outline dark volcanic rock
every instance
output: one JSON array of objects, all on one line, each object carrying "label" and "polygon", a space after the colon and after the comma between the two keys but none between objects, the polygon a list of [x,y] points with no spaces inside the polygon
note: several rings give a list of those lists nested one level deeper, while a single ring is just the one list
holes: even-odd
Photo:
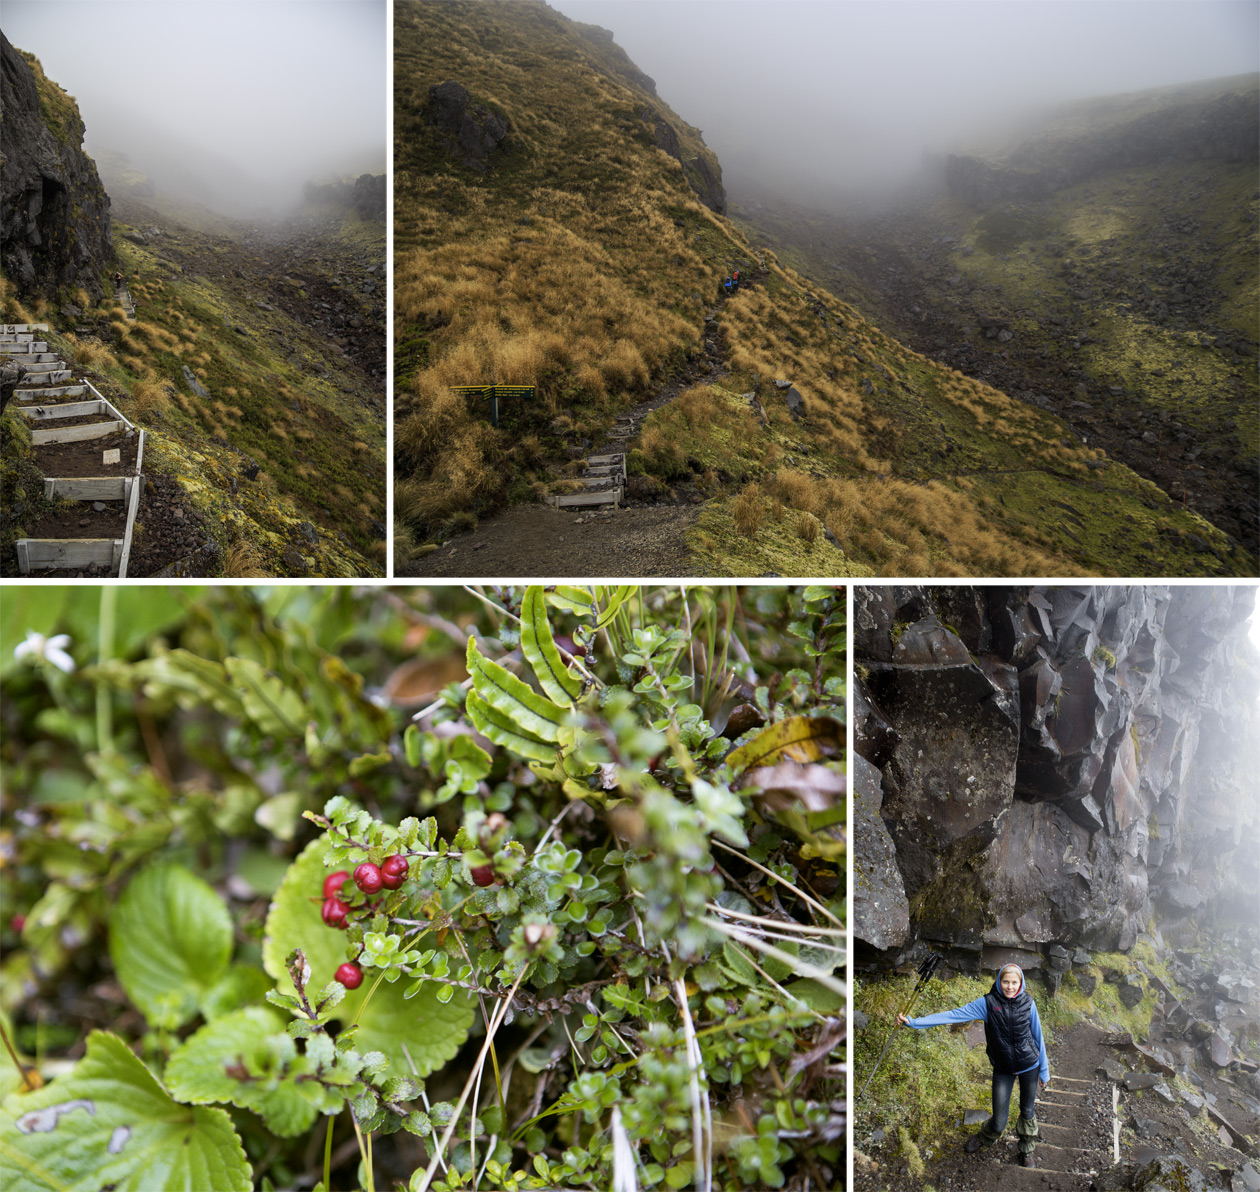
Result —
[{"label": "dark volcanic rock", "polygon": [[429,100],[422,111],[422,118],[445,134],[447,152],[471,169],[484,173],[495,151],[506,150],[505,142],[511,129],[507,117],[491,110],[483,104],[476,104],[466,88],[453,80],[430,86]]},{"label": "dark volcanic rock", "polygon": [[858,936],[872,946],[881,950],[898,947],[906,941],[909,933],[909,909],[901,877],[897,868],[894,845],[879,814],[882,798],[880,771],[859,755],[855,755],[853,761],[855,837],[853,922]]},{"label": "dark volcanic rock", "polygon": [[[19,295],[51,295],[64,286],[82,286],[98,301],[104,294],[102,277],[113,258],[110,235],[110,203],[93,162],[81,149],[84,127],[74,102],[34,67],[0,33],[0,110],[3,120],[3,165],[0,171],[0,255],[5,273],[14,283]],[[41,90],[56,98],[47,104],[48,122],[41,112]]]},{"label": "dark volcanic rock", "polygon": [[[879,815],[888,832],[912,914],[906,944],[876,944],[861,917],[855,920],[856,937],[884,950],[917,944],[951,950],[951,962],[965,968],[1010,954],[1028,969],[1064,974],[1081,949],[1128,950],[1158,909],[1166,929],[1199,924],[1215,913],[1247,917],[1260,889],[1260,819],[1251,798],[1259,668],[1243,630],[1257,599],[1254,587],[1144,587],[1095,587],[947,589],[859,588],[854,593],[855,659],[864,678],[855,682],[855,750],[879,771],[868,782],[884,796]],[[1125,1003],[1141,1001],[1146,984],[1136,976],[1118,990]],[[1097,973],[1077,968],[1074,980],[1088,994]],[[1238,979],[1230,991],[1254,993]]]}]

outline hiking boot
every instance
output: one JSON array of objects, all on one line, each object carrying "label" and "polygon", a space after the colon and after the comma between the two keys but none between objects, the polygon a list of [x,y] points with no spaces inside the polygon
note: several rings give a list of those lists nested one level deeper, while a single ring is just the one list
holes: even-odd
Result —
[{"label": "hiking boot", "polygon": [[977,1133],[970,1136],[965,1145],[965,1151],[969,1154],[973,1154],[980,1150],[984,1143],[981,1133]]},{"label": "hiking boot", "polygon": [[1035,1159],[1033,1153],[1020,1153],[1019,1158],[1020,1166],[1026,1168],[1036,1168]]}]

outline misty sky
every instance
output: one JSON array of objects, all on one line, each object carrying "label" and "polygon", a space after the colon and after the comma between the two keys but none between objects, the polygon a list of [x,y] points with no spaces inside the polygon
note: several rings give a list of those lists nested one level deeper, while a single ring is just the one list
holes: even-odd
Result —
[{"label": "misty sky", "polygon": [[289,205],[299,200],[304,179],[339,172],[384,171],[386,161],[388,35],[383,0],[5,0],[0,28],[16,47],[36,54],[49,77],[77,99],[85,122],[88,152],[121,147],[138,162],[145,151],[168,157],[179,141],[196,147],[193,161],[178,163],[182,171],[204,177],[224,194],[258,188],[265,203]]},{"label": "misty sky", "polygon": [[686,120],[701,129],[726,168],[758,156],[798,175],[822,178],[839,157],[845,161],[837,185],[866,172],[898,172],[919,159],[924,148],[947,149],[1031,108],[1068,100],[1260,70],[1260,6],[1253,1],[1150,3],[1139,0],[993,0],[989,2],[886,0],[847,2],[796,0],[548,0],[562,14],[610,29],[634,62],[656,81],[659,96]]}]

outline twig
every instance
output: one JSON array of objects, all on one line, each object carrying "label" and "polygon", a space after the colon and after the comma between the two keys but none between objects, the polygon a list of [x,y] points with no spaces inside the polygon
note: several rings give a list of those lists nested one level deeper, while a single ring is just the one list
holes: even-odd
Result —
[{"label": "twig", "polygon": [[446,1146],[452,1135],[464,1105],[468,1099],[474,1084],[479,1078],[497,1030],[506,1014],[514,996],[528,969],[528,964],[518,974],[511,988],[496,1010],[484,1043],[450,1119],[446,1130],[438,1145],[416,1192],[427,1192]]},{"label": "twig", "polygon": [[[693,1151],[696,1159],[695,1184],[698,1192],[709,1192],[711,1185],[711,1154],[705,1139],[711,1139],[711,1125],[709,1101],[706,1087],[702,1094],[700,1077],[703,1071],[703,1061],[690,1012],[684,980],[680,977],[673,981],[675,997],[682,1016],[688,1061],[692,1116]],[[668,948],[661,944],[668,964],[670,960]],[[706,1120],[710,1129],[706,1131]]]},{"label": "twig", "polygon": [[775,927],[787,931],[797,931],[805,934],[838,936],[847,938],[849,932],[843,928],[830,928],[800,924],[793,920],[767,919],[763,917],[749,915],[723,907],[711,902],[706,902],[706,908],[728,917],[758,924],[771,924]]},{"label": "twig", "polygon": [[829,973],[773,946],[743,930],[714,919],[705,918],[705,924],[736,941],[756,949],[786,965],[799,974],[817,981],[846,999],[849,995],[845,984],[837,980]]},{"label": "twig", "polygon": [[777,874],[736,849],[726,845],[715,838],[711,843],[731,854],[739,857],[752,866],[794,892],[804,901],[808,903],[829,919],[838,927],[844,926],[841,920],[823,904],[802,891],[790,881]]}]

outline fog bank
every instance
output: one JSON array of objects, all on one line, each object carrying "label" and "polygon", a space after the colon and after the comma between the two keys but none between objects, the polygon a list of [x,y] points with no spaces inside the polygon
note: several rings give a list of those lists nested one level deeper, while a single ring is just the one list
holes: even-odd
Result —
[{"label": "fog bank", "polygon": [[728,190],[790,184],[823,194],[892,185],[915,171],[924,154],[1002,137],[1028,114],[1072,100],[1260,70],[1260,6],[1250,2],[1019,2],[923,2],[908,0],[849,3],[762,0],[549,0],[565,16],[609,29],[634,62],[656,81],[658,94],[682,117],[700,128],[722,163]]},{"label": "fog bank", "polygon": [[76,99],[86,126],[85,147],[108,170],[117,166],[115,154],[125,154],[132,170],[149,175],[157,190],[193,198],[225,214],[255,214],[296,205],[305,179],[343,173],[383,172],[386,164],[387,38],[384,0],[176,0],[159,4],[129,0],[7,0],[3,10],[3,28],[13,45],[38,56],[48,76]]}]

